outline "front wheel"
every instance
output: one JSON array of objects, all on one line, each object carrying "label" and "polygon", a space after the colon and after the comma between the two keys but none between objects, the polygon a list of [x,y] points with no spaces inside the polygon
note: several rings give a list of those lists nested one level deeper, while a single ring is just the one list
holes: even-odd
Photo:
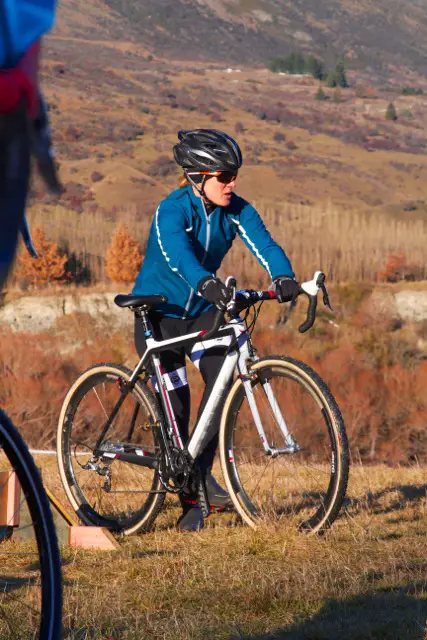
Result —
[{"label": "front wheel", "polygon": [[[60,640],[62,626],[62,584],[61,565],[55,529],[49,503],[39,473],[24,441],[6,414],[0,409],[0,558],[1,564],[0,587],[0,638],[23,640]],[[15,486],[14,475],[19,482]]]},{"label": "front wheel", "polygon": [[220,432],[220,445],[221,463],[227,486],[236,509],[246,523],[253,527],[265,520],[283,523],[289,522],[299,529],[311,532],[319,532],[331,526],[338,514],[344,498],[348,480],[349,460],[348,444],[343,420],[337,404],[327,386],[313,370],[302,362],[286,357],[273,356],[260,359],[250,367],[251,387],[267,442],[263,443],[241,378],[237,379],[226,400],[222,416]]}]

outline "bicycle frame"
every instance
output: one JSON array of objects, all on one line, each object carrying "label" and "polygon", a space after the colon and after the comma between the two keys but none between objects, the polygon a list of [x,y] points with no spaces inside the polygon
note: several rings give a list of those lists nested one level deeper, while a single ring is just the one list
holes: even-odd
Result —
[{"label": "bicycle frame", "polygon": [[[250,338],[244,326],[244,322],[237,313],[235,304],[236,298],[235,280],[232,278],[227,280],[232,296],[227,308],[231,316],[230,322],[220,327],[221,313],[218,311],[212,329],[160,341],[154,339],[148,312],[150,307],[142,306],[137,309],[137,316],[143,324],[147,348],[125,386],[125,390],[116,404],[106,422],[94,449],[95,456],[97,456],[108,430],[127,395],[127,390],[132,389],[145,365],[151,359],[163,409],[167,424],[160,423],[166,453],[172,467],[169,442],[178,450],[187,451],[194,462],[213,434],[210,431],[213,413],[237,367],[239,379],[243,384],[253,418],[266,454],[274,457],[281,454],[291,454],[301,450],[287,426],[268,379],[259,380],[263,389],[273,415],[283,435],[285,446],[281,448],[270,446],[263,427],[253,391],[253,382],[259,376],[250,374],[247,363],[257,360]],[[173,347],[203,342],[203,335],[207,341],[221,339],[221,332],[223,338],[230,336],[229,348],[208,400],[185,448],[184,446],[170,400],[165,377],[158,354]],[[300,285],[301,289],[309,298],[309,304],[306,321],[298,328],[302,334],[311,327],[315,320],[318,290],[323,290],[323,303],[331,309],[325,282],[325,275],[317,270],[313,279]],[[115,458],[142,466],[157,468],[157,461],[140,450],[137,454],[106,452],[102,454],[109,458]],[[254,293],[256,301],[276,298],[273,292],[255,292],[251,290],[243,290],[243,297],[251,299]],[[131,435],[137,412],[136,408],[129,433]],[[96,463],[93,458],[89,465]]]},{"label": "bicycle frame", "polygon": [[190,334],[162,341],[158,341],[153,338],[149,322],[146,323],[145,330],[147,348],[133,372],[129,382],[129,386],[137,379],[147,362],[151,359],[167,424],[168,434],[176,448],[182,450],[186,448],[193,461],[197,458],[211,438],[212,416],[237,367],[239,377],[244,386],[250,408],[262,443],[267,455],[275,456],[281,453],[292,453],[299,449],[288,429],[275,397],[269,381],[264,379],[261,383],[273,414],[282,432],[286,446],[282,448],[271,447],[264,430],[252,387],[253,378],[248,371],[248,362],[255,361],[258,357],[251,355],[250,338],[240,317],[236,316],[227,324],[220,328],[216,338],[209,339],[206,344],[213,340],[218,344],[218,339],[228,346],[234,345],[226,355],[208,400],[185,448],[184,446],[170,400],[164,373],[160,361],[159,353],[174,346],[181,346],[187,343],[203,344],[203,340],[199,340],[207,331]]}]

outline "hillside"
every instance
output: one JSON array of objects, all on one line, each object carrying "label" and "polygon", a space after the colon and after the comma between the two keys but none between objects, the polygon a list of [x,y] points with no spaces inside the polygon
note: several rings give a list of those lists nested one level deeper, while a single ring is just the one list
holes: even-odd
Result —
[{"label": "hillside", "polygon": [[323,3],[316,0],[203,0],[145,0],[138,2],[127,0],[97,0],[89,5],[78,0],[68,0],[62,3],[59,29],[81,35],[96,34],[101,37],[132,40],[152,50],[154,54],[178,59],[219,61],[227,64],[264,63],[270,58],[297,50],[315,53],[331,64],[337,56],[346,55],[354,68],[372,67],[385,73],[391,73],[394,68],[401,65],[423,73],[427,73],[427,15],[425,2],[421,0],[332,0]]},{"label": "hillside", "polygon": [[[350,90],[327,91],[324,101],[315,100],[318,82],[309,77],[281,76],[248,64],[226,70],[222,64],[167,60],[165,52],[154,58],[146,47],[124,41],[90,39],[72,31],[73,35],[53,34],[46,41],[42,80],[50,103],[56,143],[65,181],[79,183],[80,197],[91,187],[91,197],[102,207],[120,206],[124,201],[152,207],[176,181],[176,167],[168,162],[178,129],[202,126],[212,126],[235,133],[245,153],[245,167],[239,187],[244,197],[268,199],[269,203],[304,200],[306,204],[321,200],[359,209],[387,204],[395,205],[424,199],[427,142],[426,137],[425,81],[414,82],[421,95],[402,95],[402,89],[408,82],[404,72],[396,73],[387,85],[375,86],[359,72],[349,72]],[[387,104],[395,102],[399,117],[396,122],[385,121]],[[92,187],[90,174],[98,169],[105,178]],[[167,156],[163,165],[156,165],[160,156]]]},{"label": "hillside", "polygon": [[[50,108],[57,156],[66,192],[59,203],[47,194],[37,179],[33,186],[29,215],[31,226],[40,226],[96,281],[105,279],[105,252],[117,222],[124,219],[144,247],[152,214],[160,200],[176,185],[179,172],[171,157],[179,128],[216,127],[235,135],[244,153],[244,165],[238,179],[238,194],[256,204],[277,238],[292,254],[298,270],[311,272],[312,256],[320,251],[319,260],[335,280],[376,279],[388,255],[405,254],[420,277],[427,263],[424,235],[427,206],[425,187],[427,179],[427,79],[400,67],[379,83],[376,74],[348,69],[349,89],[323,89],[322,100],[316,99],[320,83],[309,76],[275,75],[263,64],[249,61],[232,65],[225,53],[241,45],[229,18],[253,40],[251,57],[264,55],[255,40],[276,24],[260,12],[260,3],[228,4],[193,2],[128,3],[126,8],[96,0],[83,9],[82,0],[64,0],[59,10],[58,23],[53,34],[46,38],[41,77]],[[191,34],[197,26],[208,61],[198,61],[201,48]],[[385,120],[390,101],[397,107],[397,120]],[[356,7],[348,2],[341,4],[337,16]],[[308,51],[315,42],[300,39]],[[158,22],[163,14],[176,24]],[[335,24],[333,34],[339,39],[342,30]],[[248,21],[249,11],[256,12],[253,24]],[[348,217],[354,213],[366,215],[363,219]],[[157,37],[165,45],[153,47]],[[216,28],[227,23],[231,31]],[[274,5],[264,1],[262,10]],[[357,5],[368,11],[370,4]],[[216,38],[216,49],[209,44]]]}]

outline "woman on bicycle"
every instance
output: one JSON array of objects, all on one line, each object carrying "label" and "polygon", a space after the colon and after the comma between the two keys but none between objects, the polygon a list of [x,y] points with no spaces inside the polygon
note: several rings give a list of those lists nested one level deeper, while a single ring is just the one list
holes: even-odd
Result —
[{"label": "woman on bicycle", "polygon": [[[234,193],[239,169],[242,164],[242,155],[238,144],[227,134],[212,128],[178,132],[179,143],[173,148],[175,160],[184,172],[179,187],[161,202],[156,211],[150,233],[145,258],[132,291],[134,295],[164,294],[169,300],[151,313],[154,335],[160,341],[211,327],[217,309],[225,311],[228,300],[227,288],[216,273],[238,234],[263,267],[269,272],[279,302],[289,301],[298,295],[299,287],[287,256],[271,237],[258,213],[252,205]],[[197,365],[206,384],[199,412],[200,416],[223,362],[227,347],[212,340],[201,350],[177,348],[162,352],[161,359],[173,408],[184,442],[188,439],[190,408],[190,393],[187,380],[185,361],[186,355]],[[199,468],[204,477],[208,499],[212,507],[223,508],[230,504],[228,493],[218,484],[211,473],[218,442],[218,433],[221,410],[219,405],[212,427],[213,436],[198,460]],[[203,516],[195,491],[188,490],[179,496],[183,511],[177,525],[180,530],[193,531],[203,528]],[[146,349],[142,323],[137,320],[135,326],[135,344],[140,358]]]}]

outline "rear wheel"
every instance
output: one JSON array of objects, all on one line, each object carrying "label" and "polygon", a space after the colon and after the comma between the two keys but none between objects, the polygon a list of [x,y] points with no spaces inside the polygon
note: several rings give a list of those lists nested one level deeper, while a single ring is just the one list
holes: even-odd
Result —
[{"label": "rear wheel", "polygon": [[[86,524],[106,527],[115,532],[127,534],[149,529],[161,509],[165,496],[157,470],[132,464],[115,459],[113,455],[99,457],[95,463],[89,464],[93,458],[95,445],[109,416],[120,398],[131,376],[131,371],[120,365],[106,363],[91,367],[78,378],[67,394],[61,411],[57,434],[59,471],[68,497],[79,518]],[[157,431],[160,418],[156,398],[141,381],[137,381],[132,390],[128,392],[104,439],[103,447],[110,452],[131,446],[154,458],[159,454],[159,448]]]},{"label": "rear wheel", "polygon": [[[48,500],[37,469],[25,443],[18,432],[4,412],[0,410],[0,560],[1,564],[0,587],[0,638],[24,639],[59,640],[61,633],[62,601],[62,585],[61,566],[56,534]],[[15,477],[20,482],[15,484]]]},{"label": "rear wheel", "polygon": [[[227,486],[236,509],[247,523],[254,527],[262,520],[291,524],[299,529],[314,532],[328,528],[338,515],[346,491],[349,468],[348,444],[342,417],[338,407],[327,386],[311,368],[299,361],[279,356],[263,358],[251,366],[252,388],[268,444],[276,449],[272,456],[267,454],[255,424],[242,381],[236,381],[226,400],[221,423],[220,442],[221,462]],[[293,450],[287,446],[278,416],[266,394],[273,396],[288,429],[298,446]]]}]

